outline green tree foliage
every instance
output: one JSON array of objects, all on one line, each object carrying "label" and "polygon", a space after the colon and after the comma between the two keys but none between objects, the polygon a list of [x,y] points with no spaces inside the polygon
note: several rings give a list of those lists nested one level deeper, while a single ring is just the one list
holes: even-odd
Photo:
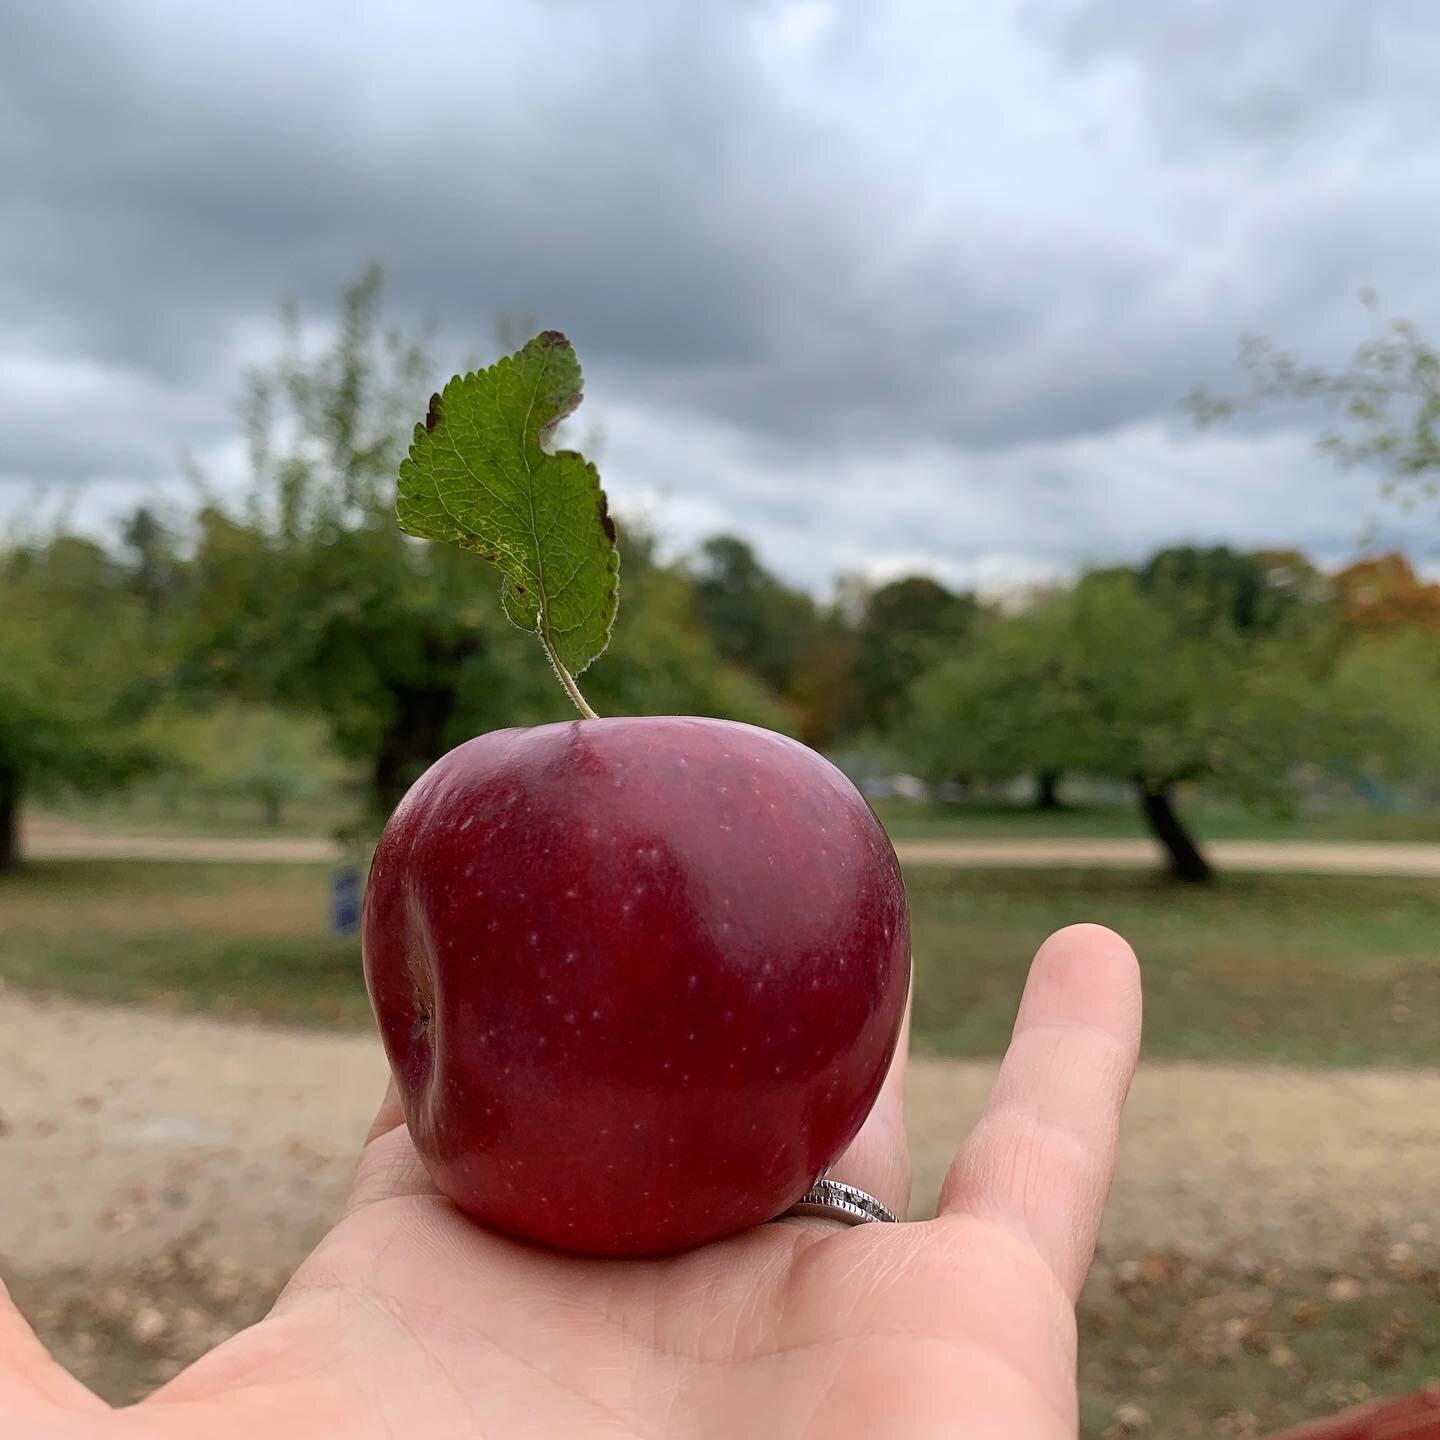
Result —
[{"label": "green tree foliage", "polygon": [[143,602],[151,615],[157,615],[175,604],[183,587],[183,565],[176,537],[152,507],[139,506],[121,526],[121,539],[130,588]]},{"label": "green tree foliage", "polygon": [[1176,787],[1200,779],[1251,804],[1284,804],[1292,762],[1311,746],[1307,705],[1315,678],[1307,668],[1307,650],[1287,637],[1257,638],[1222,620],[1203,628],[1149,597],[1135,577],[1113,572],[1093,576],[1013,617],[992,615],[976,626],[966,648],[928,670],[913,690],[913,714],[901,737],[913,765],[935,779],[961,775],[1001,777],[1063,769],[1132,783],[1147,823],[1168,852],[1172,873],[1185,880],[1207,879],[1210,868],[1176,810]]},{"label": "green tree foliage", "polygon": [[1367,780],[1389,785],[1404,785],[1419,781],[1435,792],[1440,785],[1440,652],[1433,635],[1416,629],[1367,638],[1348,647],[1340,657],[1330,684],[1327,724],[1329,758]]},{"label": "green tree foliage", "polygon": [[1226,396],[1197,389],[1188,399],[1198,423],[1210,424],[1265,405],[1305,402],[1319,404],[1331,418],[1319,437],[1320,447],[1343,464],[1373,466],[1381,471],[1383,491],[1411,508],[1420,500],[1440,497],[1440,354],[1413,322],[1403,319],[1381,320],[1373,295],[1362,296],[1372,314],[1373,337],[1357,347],[1349,364],[1335,369],[1306,363],[1268,338],[1251,336],[1241,341],[1241,361],[1250,383],[1244,393]]},{"label": "green tree foliage", "polygon": [[135,728],[156,679],[156,660],[142,603],[127,590],[126,577],[98,545],[80,538],[60,537],[46,544],[0,554],[0,871],[19,864],[18,818],[22,801],[64,788],[95,793],[121,784],[150,765],[154,758]]},{"label": "green tree foliage", "polygon": [[[374,818],[385,816],[417,775],[450,746],[483,730],[573,716],[531,639],[506,621],[495,601],[493,574],[459,548],[410,540],[394,521],[395,475],[435,383],[423,344],[379,327],[380,276],[372,270],[344,293],[336,338],[316,354],[303,350],[298,315],[288,310],[289,342],[278,361],[253,376],[245,402],[252,482],[243,505],[208,507],[200,517],[185,638],[187,680],[256,702],[271,702],[324,717],[340,756],[364,769]],[[723,665],[693,613],[685,581],[656,564],[647,543],[626,546],[623,573],[625,607],[611,649],[587,676],[586,688],[601,713],[679,711],[728,714],[772,723],[785,717],[752,680]]]},{"label": "green tree foliage", "polygon": [[403,536],[393,521],[394,477],[416,414],[423,413],[431,366],[421,344],[379,327],[380,275],[373,269],[344,292],[335,339],[318,353],[305,353],[298,313],[287,309],[287,344],[277,362],[251,376],[244,407],[251,468],[251,487],[238,507],[210,506],[201,514],[185,640],[187,679],[257,703],[271,702],[324,717],[340,755],[365,767],[374,816],[383,816],[429,762],[468,733],[532,717],[544,673],[530,683],[516,634],[501,619],[471,560],[448,547],[419,545]]},{"label": "green tree foliage", "polygon": [[796,730],[796,717],[759,675],[724,657],[700,615],[694,588],[684,570],[658,563],[653,537],[639,529],[623,528],[620,535],[623,608],[605,656],[587,673],[586,692],[601,714],[687,713],[736,719],[787,732]]},{"label": "green tree foliage", "polygon": [[856,724],[860,693],[855,671],[856,635],[842,605],[820,605],[808,592],[788,585],[764,567],[747,541],[732,535],[717,535],[705,542],[693,567],[696,612],[718,652],[732,664],[757,675],[773,694],[783,698],[799,737],[812,746],[825,747]]},{"label": "green tree foliage", "polygon": [[1328,582],[1304,557],[1295,552],[1239,552],[1224,546],[1205,548],[1184,546],[1161,549],[1136,573],[1140,589],[1185,624],[1205,631],[1224,624],[1241,633],[1272,634],[1311,612],[1328,598]]},{"label": "green tree foliage", "polygon": [[763,567],[749,542],[732,535],[718,535],[704,541],[694,568],[695,611],[723,658],[754,672],[777,694],[787,694],[800,662],[817,640],[822,624],[814,599],[804,591],[790,587]]},{"label": "green tree foliage", "polygon": [[955,652],[965,641],[978,609],[974,596],[956,594],[929,577],[913,576],[887,583],[865,595],[855,629],[853,675],[856,697],[855,728],[881,732],[891,729],[906,716],[910,686],[922,672],[941,655]]},{"label": "green tree foliage", "polygon": [[175,799],[184,794],[212,799],[233,798],[254,802],[269,825],[279,826],[288,805],[337,794],[345,773],[331,745],[327,726],[316,717],[283,711],[271,706],[223,700],[200,709],[189,703],[159,706],[145,718],[141,730],[156,757],[159,771],[153,782]]}]

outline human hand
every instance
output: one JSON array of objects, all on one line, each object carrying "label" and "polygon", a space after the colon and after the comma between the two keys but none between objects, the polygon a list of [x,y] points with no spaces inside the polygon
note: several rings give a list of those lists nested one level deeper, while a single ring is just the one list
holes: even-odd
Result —
[{"label": "human hand", "polygon": [[[1034,960],[1009,1048],[984,1115],[950,1166],[935,1220],[845,1228],[831,1219],[789,1218],[680,1256],[651,1260],[594,1260],[554,1254],[487,1232],[464,1218],[431,1185],[411,1144],[392,1089],[375,1122],[345,1215],[300,1269],[266,1319],[213,1351],[138,1407],[113,1413],[49,1361],[16,1313],[0,1314],[0,1417],[14,1436],[252,1437],[560,1440],[727,1440],[751,1436],[1058,1440],[1076,1434],[1074,1302],[1088,1267],[1113,1167],[1118,1120],[1139,1050],[1140,986],[1134,955],[1113,933],[1079,925],[1051,937]],[[830,1174],[868,1191],[903,1217],[911,1184],[903,1124],[904,1042],[881,1096],[859,1136]]]}]

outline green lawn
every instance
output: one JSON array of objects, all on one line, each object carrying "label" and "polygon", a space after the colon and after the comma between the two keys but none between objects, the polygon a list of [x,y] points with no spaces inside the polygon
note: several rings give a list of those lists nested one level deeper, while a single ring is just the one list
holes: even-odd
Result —
[{"label": "green lawn", "polygon": [[31,863],[15,875],[0,877],[0,980],[15,987],[105,1002],[125,1002],[293,1022],[357,1027],[368,1023],[369,1012],[356,941],[332,939],[327,932],[329,867],[322,865],[226,864],[131,861]]},{"label": "green lawn", "polygon": [[1207,887],[1184,887],[1141,871],[974,871],[917,868],[908,873],[917,971],[914,1028],[919,1046],[941,1054],[994,1054],[1004,1042],[1028,959],[1045,934],[1080,919],[1106,924],[1126,935],[1140,956],[1145,981],[1146,1049],[1151,1056],[1243,1061],[1290,1061],[1318,1064],[1433,1063],[1440,1052],[1440,883],[1430,880],[1337,876],[1235,875]]},{"label": "green lawn", "polygon": [[[949,805],[885,799],[874,806],[895,840],[1019,838],[1136,838],[1149,835],[1136,809],[1129,807],[1079,807],[1047,812],[1015,806]],[[1213,803],[1196,802],[1180,808],[1201,839],[1328,841],[1385,841],[1440,842],[1440,811],[1401,813],[1362,808],[1304,813],[1289,819],[1247,812]]]},{"label": "green lawn", "polygon": [[[41,816],[99,830],[137,834],[226,836],[328,836],[356,822],[359,802],[336,796],[288,805],[278,826],[268,825],[257,803],[234,797],[180,796],[143,784],[109,797],[81,797],[45,804]],[[1147,833],[1134,806],[1079,806],[1043,813],[1026,807],[988,804],[952,805],[883,799],[875,807],[895,839],[970,838],[1087,838],[1140,837]],[[1440,810],[1398,813],[1360,806],[1301,814],[1289,819],[1248,812],[1204,796],[1185,802],[1182,810],[1201,838],[1440,842]]]},{"label": "green lawn", "polygon": [[359,805],[337,797],[291,803],[283,808],[278,824],[269,824],[259,803],[235,796],[177,796],[143,785],[111,795],[56,799],[37,807],[35,818],[42,822],[57,821],[91,830],[123,834],[218,838],[287,837],[331,837],[338,829],[355,824]]},{"label": "green lawn", "polygon": [[[917,971],[914,1029],[918,1049],[948,1055],[994,1055],[1004,1046],[1029,957],[1047,932],[1075,920],[1096,920],[1126,933],[1142,958],[1146,982],[1146,1045],[1151,1056],[1325,1064],[1432,1063],[1440,1052],[1440,884],[1430,880],[1255,875],[1226,877],[1211,888],[1179,887],[1144,872],[916,869],[909,874]],[[328,866],[71,861],[35,864],[0,883],[0,980],[17,987],[102,1001],[133,1002],[305,1023],[362,1026],[369,1022],[356,943],[326,934]]]}]

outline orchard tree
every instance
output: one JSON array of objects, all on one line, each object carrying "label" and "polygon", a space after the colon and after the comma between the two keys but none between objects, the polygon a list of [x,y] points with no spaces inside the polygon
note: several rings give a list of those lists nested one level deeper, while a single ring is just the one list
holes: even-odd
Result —
[{"label": "orchard tree", "polygon": [[787,687],[786,698],[794,712],[798,735],[807,745],[821,749],[830,746],[852,725],[859,706],[859,690],[854,671],[855,637],[840,605],[831,605],[820,613],[819,624],[808,646],[797,659]]},{"label": "orchard tree", "polygon": [[756,672],[778,696],[787,693],[799,662],[814,642],[821,623],[814,600],[805,592],[787,585],[763,566],[748,541],[726,533],[706,539],[694,564],[694,608],[719,653],[727,660]]},{"label": "orchard tree", "polygon": [[1326,713],[1328,758],[1364,780],[1390,785],[1420,784],[1431,795],[1440,795],[1440,650],[1431,634],[1415,629],[1365,637],[1344,650],[1331,679]]},{"label": "orchard tree", "polygon": [[909,717],[901,730],[901,748],[909,763],[932,780],[1007,780],[1029,773],[1036,774],[1038,808],[1058,808],[1058,777],[1083,757],[1075,728],[1083,718],[1073,693],[1058,683],[1053,661],[1063,647],[1064,608],[1045,602],[1018,618],[987,611],[977,619],[966,644],[927,671],[911,689]]},{"label": "orchard tree", "polygon": [[1362,559],[1339,571],[1333,578],[1341,624],[1347,632],[1357,634],[1390,634],[1413,629],[1440,636],[1440,583],[1422,581],[1407,557],[1399,551]]},{"label": "orchard tree", "polygon": [[810,746],[826,746],[853,721],[857,691],[853,672],[855,644],[852,630],[839,606],[821,607],[808,592],[786,584],[762,565],[748,542],[733,535],[717,535],[704,542],[692,566],[694,578],[694,610],[718,653],[733,665],[754,672],[786,706],[789,723]]},{"label": "orchard tree", "polygon": [[1241,341],[1241,360],[1249,382],[1244,393],[1226,396],[1199,389],[1188,398],[1191,411],[1201,425],[1227,419],[1240,412],[1274,404],[1308,402],[1321,406],[1331,418],[1320,434],[1320,447],[1343,464],[1372,466],[1380,471],[1383,491],[1409,509],[1440,496],[1440,354],[1411,320],[1381,320],[1372,293],[1361,296],[1372,315],[1374,336],[1357,347],[1348,365],[1336,368],[1307,364],[1266,337],[1247,337]]},{"label": "orchard tree", "polygon": [[63,789],[94,793],[116,787],[148,767],[154,758],[135,728],[158,679],[157,658],[148,641],[140,602],[127,593],[124,578],[101,549],[90,541],[62,536],[45,545],[0,554],[0,872],[20,864],[19,821],[23,802]]},{"label": "orchard tree", "polygon": [[973,596],[955,593],[928,576],[911,576],[884,584],[863,596],[855,630],[853,674],[857,696],[856,727],[884,732],[895,726],[905,714],[910,686],[927,666],[964,643],[979,607]]},{"label": "orchard tree", "polygon": [[[616,628],[603,657],[586,676],[585,693],[604,714],[685,713],[743,720],[789,733],[796,729],[794,713],[753,670],[732,659],[715,643],[714,633],[701,617],[698,595],[683,568],[659,563],[653,537],[640,527],[620,530],[621,573],[627,611],[626,623]],[[569,718],[562,704],[556,718]],[[524,655],[534,670],[528,647]]]},{"label": "orchard tree", "polygon": [[[410,540],[395,523],[395,476],[436,378],[423,344],[379,325],[380,275],[372,269],[343,293],[336,337],[317,353],[306,353],[297,312],[286,310],[287,341],[279,360],[252,376],[244,406],[251,470],[249,492],[238,505],[212,504],[200,517],[187,631],[187,680],[258,702],[272,702],[325,717],[341,757],[360,765],[367,778],[371,818],[383,818],[428,764],[457,742],[485,729],[567,717],[566,703],[522,634],[500,615],[472,559],[453,547]],[[692,613],[688,588],[680,577],[665,579],[644,542],[623,548],[622,584],[658,589],[640,613],[650,617],[650,646],[640,653],[639,636],[623,636],[594,675],[593,692],[649,708],[639,697],[669,694],[673,708],[769,720],[782,718],[753,681],[724,666]]]},{"label": "orchard tree", "polygon": [[227,798],[253,801],[267,825],[280,826],[288,805],[338,794],[345,772],[334,752],[326,726],[317,717],[288,713],[275,707],[226,699],[203,707],[183,696],[179,702],[158,707],[147,716],[142,731],[161,763],[154,781],[168,799],[176,803],[182,795],[216,800]]},{"label": "orchard tree", "polygon": [[1330,583],[1304,556],[1294,551],[1240,552],[1226,546],[1209,547],[1177,546],[1160,550],[1136,572],[1140,591],[1168,609],[1183,624],[1205,630],[1224,624],[1245,634],[1272,634],[1304,615],[1315,616],[1327,605]]},{"label": "orchard tree", "polygon": [[1256,639],[1221,621],[1207,628],[1183,623],[1126,574],[1095,575],[1014,617],[994,616],[978,627],[965,651],[935,665],[913,689],[913,716],[901,736],[915,766],[936,779],[956,773],[1000,777],[1062,769],[1118,779],[1133,785],[1144,820],[1166,851],[1173,876],[1190,882],[1209,879],[1211,868],[1176,806],[1178,786],[1201,780],[1252,805],[1285,803],[1291,763],[1310,746],[1307,704],[1313,697],[1309,648],[1287,635]]},{"label": "orchard tree", "polygon": [[181,586],[183,569],[176,535],[152,507],[143,505],[132,512],[120,528],[125,567],[130,587],[142,600],[151,614],[156,615],[174,606]]}]

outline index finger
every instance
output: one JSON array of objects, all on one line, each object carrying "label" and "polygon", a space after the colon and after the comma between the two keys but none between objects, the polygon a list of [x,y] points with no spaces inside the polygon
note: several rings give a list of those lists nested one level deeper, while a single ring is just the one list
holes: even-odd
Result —
[{"label": "index finger", "polygon": [[1056,933],[1042,945],[1032,964],[1008,1050],[982,1117],[950,1168],[940,1199],[939,1214],[969,1213],[1001,1224],[1034,1247],[1073,1299],[1078,1293],[1090,1263],[1114,1167],[1119,1120],[1138,1057],[1141,1022],[1140,976],[1135,956],[1122,938],[1101,926],[1076,925]]}]

